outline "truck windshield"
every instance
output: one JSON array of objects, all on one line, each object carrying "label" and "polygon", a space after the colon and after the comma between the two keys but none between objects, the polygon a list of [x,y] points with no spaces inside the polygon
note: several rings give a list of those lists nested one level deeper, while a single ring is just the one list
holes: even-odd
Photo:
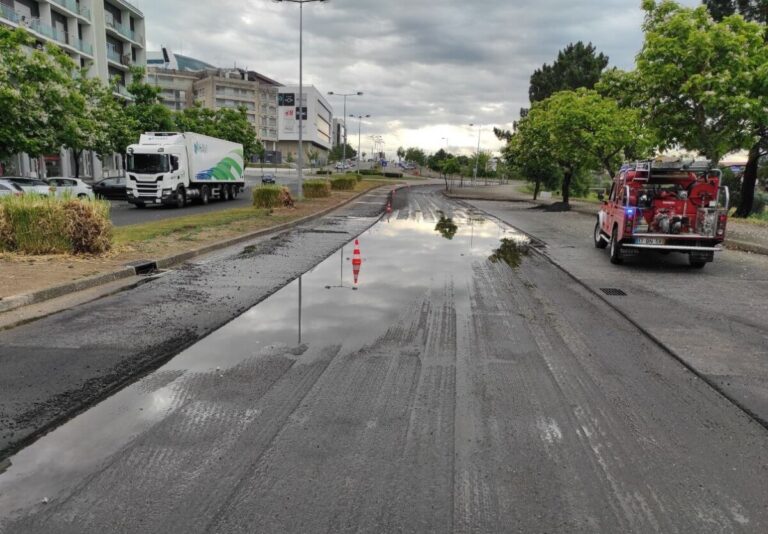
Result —
[{"label": "truck windshield", "polygon": [[170,169],[169,158],[167,154],[129,154],[128,157],[127,171],[139,174],[151,174],[169,172]]}]

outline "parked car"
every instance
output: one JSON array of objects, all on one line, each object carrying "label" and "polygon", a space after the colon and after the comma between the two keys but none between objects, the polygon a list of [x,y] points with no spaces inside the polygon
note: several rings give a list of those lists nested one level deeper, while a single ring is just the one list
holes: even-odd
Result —
[{"label": "parked car", "polygon": [[93,192],[97,197],[112,200],[127,200],[126,187],[126,178],[122,176],[118,177],[108,178],[95,183],[93,186]]},{"label": "parked car", "polygon": [[276,180],[274,175],[270,174],[267,174],[262,177],[262,184],[276,184]]},{"label": "parked car", "polygon": [[51,192],[51,186],[44,181],[36,178],[26,177],[5,177],[4,180],[10,181],[17,185],[26,193],[35,193],[44,196],[48,196]]},{"label": "parked car", "polygon": [[73,178],[54,177],[46,180],[47,183],[54,188],[55,196],[60,197],[67,195],[83,199],[94,199],[94,191],[90,185],[79,179]]},{"label": "parked car", "polygon": [[0,178],[0,197],[2,197],[14,195],[19,196],[23,194],[23,190],[19,186],[12,182],[4,179]]}]

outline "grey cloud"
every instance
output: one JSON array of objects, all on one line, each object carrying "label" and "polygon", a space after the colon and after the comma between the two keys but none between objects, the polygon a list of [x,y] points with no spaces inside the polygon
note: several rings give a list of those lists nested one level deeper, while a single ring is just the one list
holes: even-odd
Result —
[{"label": "grey cloud", "polygon": [[[305,83],[313,83],[322,91],[363,90],[366,96],[348,100],[348,112],[371,113],[375,119],[367,128],[368,133],[387,135],[395,141],[404,132],[438,126],[464,127],[470,122],[491,126],[508,124],[517,118],[520,107],[528,106],[527,95],[529,75],[544,62],[551,62],[559,49],[576,40],[591,41],[611,58],[611,65],[629,68],[642,42],[640,0],[541,0],[534,2],[507,0],[334,0],[325,4],[305,5]],[[243,65],[286,83],[298,82],[298,5],[265,0],[194,2],[187,0],[158,0],[141,4],[146,17],[148,42],[155,48],[161,44],[220,66]],[[432,150],[442,145],[439,135],[427,134],[421,145]],[[402,130],[398,132],[386,131],[386,124],[396,122]],[[341,116],[341,101],[333,98],[337,114]],[[463,148],[470,152],[472,144],[468,140]],[[684,0],[689,6],[699,3],[695,0]],[[498,145],[488,141],[488,149]]]}]

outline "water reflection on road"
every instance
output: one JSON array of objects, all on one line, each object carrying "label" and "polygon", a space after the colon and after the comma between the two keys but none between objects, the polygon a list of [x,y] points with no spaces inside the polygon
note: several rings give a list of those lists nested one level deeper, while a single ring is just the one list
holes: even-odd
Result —
[{"label": "water reflection on road", "polygon": [[[11,458],[11,466],[0,477],[0,516],[53,497],[75,484],[134,438],[163,419],[186,402],[188,382],[206,376],[226,384],[228,370],[260,355],[293,354],[298,363],[312,361],[328,345],[341,345],[340,354],[349,354],[371,343],[384,334],[414,302],[422,300],[432,288],[443,285],[446,279],[470,277],[474,262],[500,258],[514,266],[519,264],[521,249],[516,245],[526,239],[510,228],[451,205],[443,212],[432,207],[409,204],[378,223],[359,238],[361,263],[355,280],[352,242],[305,274],[230,323],[181,353],[160,369],[67,423]],[[459,284],[455,289],[458,298],[468,290]]]}]

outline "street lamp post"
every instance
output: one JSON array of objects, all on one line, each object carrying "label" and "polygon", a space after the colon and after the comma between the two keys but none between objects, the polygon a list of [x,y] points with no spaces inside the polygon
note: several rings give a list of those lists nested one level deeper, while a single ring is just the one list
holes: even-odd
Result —
[{"label": "street lamp post", "polygon": [[347,117],[346,107],[346,103],[347,97],[352,96],[361,96],[365,93],[358,91],[351,93],[337,93],[330,91],[327,95],[334,96],[339,96],[343,97],[344,130],[343,153],[342,161],[342,165],[346,165],[346,156],[347,136],[346,115]]},{"label": "street lamp post", "polygon": [[[481,127],[480,125],[477,125],[478,129],[478,139],[476,157],[475,165],[474,169],[473,182],[476,182],[477,179],[479,162],[480,152]],[[474,124],[471,123],[468,125],[473,128]]]},{"label": "street lamp post", "polygon": [[298,172],[298,195],[300,199],[303,195],[303,113],[304,109],[303,86],[303,6],[305,3],[316,2],[325,3],[330,0],[272,0],[279,3],[288,2],[299,4],[300,14],[300,53],[299,84],[299,99],[298,97],[299,118],[298,162],[297,160]]},{"label": "street lamp post", "polygon": [[358,142],[357,161],[358,159],[357,166],[357,174],[360,175],[361,155],[361,126],[362,118],[370,118],[371,116],[370,114],[364,115],[357,115],[351,114],[350,117],[354,118],[358,118],[359,122],[358,127]]}]

